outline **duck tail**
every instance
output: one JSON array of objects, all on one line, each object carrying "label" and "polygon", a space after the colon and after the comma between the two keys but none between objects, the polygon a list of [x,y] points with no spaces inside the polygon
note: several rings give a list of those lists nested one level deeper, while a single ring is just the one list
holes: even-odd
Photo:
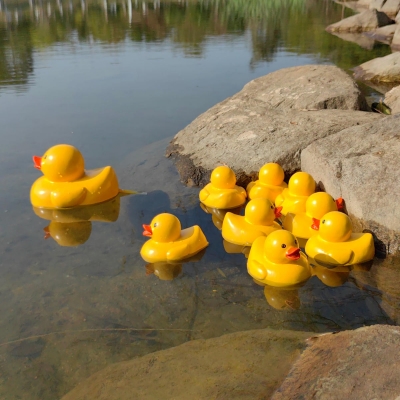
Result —
[{"label": "duck tail", "polygon": [[119,194],[120,196],[135,195],[147,195],[147,192],[141,192],[130,190],[119,189]]}]

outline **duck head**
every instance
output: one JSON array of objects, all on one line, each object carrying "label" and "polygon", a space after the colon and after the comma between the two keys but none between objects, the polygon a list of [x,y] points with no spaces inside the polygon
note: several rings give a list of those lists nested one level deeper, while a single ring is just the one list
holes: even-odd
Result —
[{"label": "duck head", "polygon": [[245,219],[250,223],[255,225],[259,225],[268,226],[272,225],[275,219],[281,217],[280,211],[283,207],[276,208],[270,200],[261,198],[257,198],[250,201],[247,205],[245,209]]},{"label": "duck head", "polygon": [[210,180],[212,185],[217,188],[222,189],[232,189],[235,187],[236,183],[236,178],[235,174],[232,169],[231,169],[227,166],[220,166],[216,168],[212,171],[212,172]]},{"label": "duck head", "polygon": [[318,192],[310,195],[306,202],[306,215],[313,219],[313,223],[312,228],[318,230],[319,225],[322,217],[329,212],[334,211],[338,211],[339,207],[337,206],[341,206],[344,200],[341,198],[334,200],[332,196],[325,192]]},{"label": "duck head", "polygon": [[46,151],[46,153],[41,157],[37,156],[33,156],[34,167],[42,171],[46,178],[53,182],[68,182],[76,180],[80,178],[84,175],[84,160],[82,155],[78,149],[73,146],[64,144],[60,144],[52,147]]},{"label": "duck head", "polygon": [[260,168],[259,175],[259,179],[262,183],[275,186],[280,186],[282,183],[284,179],[284,171],[282,167],[278,164],[276,163],[268,163],[264,165]]},{"label": "duck head", "polygon": [[314,180],[311,175],[305,172],[297,172],[289,179],[288,186],[289,192],[294,195],[301,196],[309,196],[315,192],[316,185]]},{"label": "duck head", "polygon": [[144,230],[143,235],[151,238],[157,242],[161,242],[166,243],[178,240],[181,234],[181,224],[178,218],[171,214],[167,213],[163,213],[154,217],[149,225],[143,225]]},{"label": "duck head", "polygon": [[266,239],[264,245],[264,253],[267,258],[274,263],[281,264],[285,264],[291,261],[297,261],[300,257],[300,249],[297,240],[293,234],[288,231],[284,230],[278,230],[269,234]]},{"label": "duck head", "polygon": [[329,242],[343,242],[349,239],[352,233],[352,225],[349,217],[345,214],[341,212],[337,211],[333,211],[326,214],[322,217],[321,222],[319,226],[319,236],[323,239]]}]

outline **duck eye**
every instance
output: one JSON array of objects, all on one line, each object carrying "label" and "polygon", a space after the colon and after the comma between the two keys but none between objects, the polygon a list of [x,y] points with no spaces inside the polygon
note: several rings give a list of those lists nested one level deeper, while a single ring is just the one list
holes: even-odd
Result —
[{"label": "duck eye", "polygon": [[154,225],[152,226],[157,227],[158,223],[154,223]]},{"label": "duck eye", "polygon": [[271,206],[271,210],[272,209],[275,207]]},{"label": "duck eye", "polygon": [[46,155],[42,158],[45,159],[47,158],[47,155]]},{"label": "duck eye", "polygon": [[297,240],[294,241],[295,245],[299,245],[298,244]]},{"label": "duck eye", "polygon": [[323,225],[325,222],[325,220],[323,220],[322,223]]},{"label": "duck eye", "polygon": [[286,248],[286,244],[282,244],[281,246],[282,248]]}]

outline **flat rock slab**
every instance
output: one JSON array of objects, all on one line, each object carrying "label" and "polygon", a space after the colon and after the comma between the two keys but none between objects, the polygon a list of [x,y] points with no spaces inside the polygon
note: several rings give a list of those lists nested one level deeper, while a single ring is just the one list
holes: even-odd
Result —
[{"label": "flat rock slab", "polygon": [[384,57],[380,57],[366,62],[362,64],[354,69],[354,75],[355,79],[368,80],[375,82],[400,82],[400,52],[396,52],[391,54]]},{"label": "flat rock slab", "polygon": [[384,325],[376,325],[374,326],[360,328],[354,331],[346,331],[335,334],[328,334],[311,339],[314,343],[304,351],[277,392],[272,396],[272,400],[303,399],[328,400],[355,400],[366,399],[393,400],[399,397],[400,391],[400,327]]},{"label": "flat rock slab", "polygon": [[225,163],[235,170],[239,184],[245,185],[265,162],[279,162],[288,175],[300,169],[300,151],[314,141],[340,131],[350,126],[363,124],[381,117],[376,114],[357,111],[351,111],[366,107],[364,97],[352,79],[337,67],[313,65],[280,70],[250,82],[240,92],[209,109],[176,135],[167,150],[166,155],[173,157],[183,182],[192,185],[203,185],[209,181],[210,171],[217,166]]},{"label": "flat rock slab", "polygon": [[355,15],[351,16],[340,21],[336,23],[329,25],[326,29],[326,31],[331,32],[362,32],[374,30],[381,27],[394,23],[394,21],[390,18],[383,12],[378,11],[375,9],[367,10]]},{"label": "flat rock slab", "polygon": [[348,212],[357,230],[370,230],[374,233],[379,252],[397,253],[400,249],[400,204],[398,200],[400,195],[400,134],[399,129],[400,115],[385,117],[381,120],[368,123],[362,126],[354,126],[336,134],[314,142],[301,153],[301,164],[302,170],[310,173],[321,186],[335,198],[344,197]]},{"label": "flat rock slab", "polygon": [[396,114],[400,113],[400,86],[395,87],[385,94],[384,103],[388,105],[391,109],[392,114]]},{"label": "flat rock slab", "polygon": [[83,382],[61,399],[64,400],[126,400],[139,399],[143,400],[166,399],[182,400],[193,399],[199,400],[204,399],[269,399],[273,393],[283,380],[292,365],[306,345],[305,339],[313,334],[303,332],[275,331],[266,329],[229,334],[215,339],[191,341],[173,348],[153,353],[130,361],[113,364]]},{"label": "flat rock slab", "polygon": [[399,19],[396,24],[396,29],[393,36],[391,44],[392,51],[400,51],[400,18],[398,18],[400,15],[400,11],[397,18]]}]

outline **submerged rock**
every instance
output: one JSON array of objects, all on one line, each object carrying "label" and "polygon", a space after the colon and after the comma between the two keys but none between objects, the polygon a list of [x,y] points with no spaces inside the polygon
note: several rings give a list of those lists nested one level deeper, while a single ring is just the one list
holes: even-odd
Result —
[{"label": "submerged rock", "polygon": [[205,340],[194,340],[173,348],[156,352],[125,362],[116,363],[93,375],[62,398],[62,400],[81,400],[182,399],[250,399],[269,398],[285,377],[294,361],[306,346],[305,340],[311,333],[264,329],[230,334],[218,338]]},{"label": "submerged rock", "polygon": [[331,32],[358,32],[369,31],[394,23],[394,21],[387,16],[384,12],[380,12],[375,9],[371,10],[367,10],[355,15],[344,19],[336,23],[329,25],[326,29],[326,31]]},{"label": "submerged rock", "polygon": [[398,127],[400,122],[400,116],[387,116],[381,120],[368,123],[362,126],[354,126],[323,139],[314,142],[301,153],[301,166],[303,170],[311,174],[322,187],[335,198],[344,197],[347,210],[355,226],[355,231],[367,230],[372,231],[375,237],[378,253],[395,253],[400,251],[400,205],[399,201],[400,191],[400,176],[398,172],[400,168],[400,140]]},{"label": "submerged rock", "polygon": [[354,75],[355,79],[359,79],[380,82],[400,82],[400,52],[396,52],[391,54],[384,57],[380,57],[366,62],[362,64],[354,69]]},{"label": "submerged rock", "polygon": [[346,331],[335,334],[329,334],[318,336],[310,340],[311,346],[304,351],[277,392],[272,396],[272,400],[301,399],[346,399],[350,400],[369,399],[391,400],[396,398],[400,392],[400,376],[398,372],[400,367],[399,355],[400,337],[400,327],[385,325],[376,325],[374,326],[360,328],[354,331]]},{"label": "submerged rock", "polygon": [[286,172],[291,174],[300,169],[300,152],[315,140],[332,134],[354,125],[361,125],[380,117],[375,114],[356,111],[367,107],[364,97],[353,80],[341,70],[336,67],[314,65],[280,70],[250,82],[240,92],[209,109],[176,135],[169,146],[166,155],[174,159],[182,181],[187,184],[202,185],[208,182],[211,170],[224,163],[230,166],[238,176],[238,184],[245,185],[265,162],[279,162]]},{"label": "submerged rock", "polygon": [[374,31],[364,33],[363,35],[368,37],[372,40],[374,40],[382,42],[386,44],[390,44],[392,41],[397,25],[393,24],[392,25],[388,25],[384,27],[379,28]]}]

